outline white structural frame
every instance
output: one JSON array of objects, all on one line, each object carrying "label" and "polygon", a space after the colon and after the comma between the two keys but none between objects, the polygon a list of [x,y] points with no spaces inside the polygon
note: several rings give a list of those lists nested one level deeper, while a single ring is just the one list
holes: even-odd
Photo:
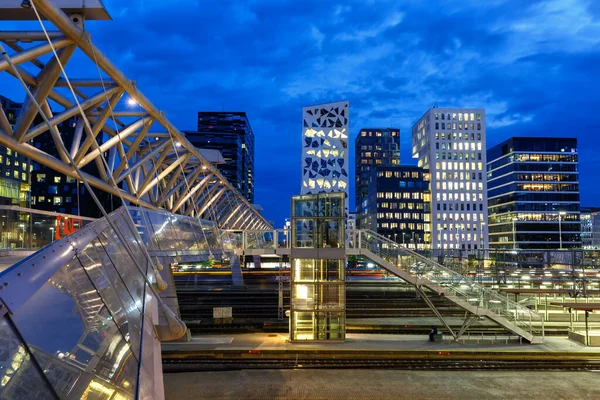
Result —
[{"label": "white structural frame", "polygon": [[[92,42],[81,21],[71,18],[49,0],[35,0],[35,8],[54,28],[46,33],[42,31],[0,31],[0,42],[15,53],[3,55],[11,58],[9,64],[4,58],[0,60],[0,71],[15,76],[10,64],[15,65],[20,76],[25,82],[42,108],[46,117],[54,127],[70,118],[80,116],[70,151],[70,155],[79,169],[94,162],[100,172],[98,177],[82,172],[83,176],[92,187],[120,197],[132,204],[152,209],[165,209],[170,212],[213,220],[220,229],[236,229],[252,225],[259,229],[270,229],[271,225],[186,138],[165,116]],[[4,111],[0,106],[0,144],[78,181],[80,176],[61,149],[65,147],[60,135],[56,136],[46,123],[34,124],[39,111],[33,102],[26,98],[13,129]],[[61,73],[76,53],[82,53],[96,66],[89,72],[99,77],[68,79]],[[57,158],[35,147],[30,141],[41,135],[51,135],[59,154]],[[90,124],[81,123],[80,106]],[[68,88],[71,84],[77,97],[76,102]],[[122,109],[125,103],[134,104],[134,108]],[[107,155],[108,162],[102,160]]]}]

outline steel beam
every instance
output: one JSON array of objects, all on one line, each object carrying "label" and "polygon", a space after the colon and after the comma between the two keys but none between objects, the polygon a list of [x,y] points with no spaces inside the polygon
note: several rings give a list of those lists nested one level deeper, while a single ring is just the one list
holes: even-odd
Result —
[{"label": "steel beam", "polygon": [[124,158],[122,158],[114,174],[115,176],[119,176],[122,172],[129,164],[129,162],[139,149],[139,145],[146,136],[147,132],[152,124],[153,120],[150,120],[142,129],[138,134],[131,145],[130,145]]},{"label": "steel beam", "polygon": [[[86,165],[94,159],[98,158],[100,155],[109,149],[114,146],[121,140],[135,133],[139,129],[146,123],[150,121],[150,117],[145,117],[134,122],[121,131],[115,136],[111,138],[97,148],[92,150],[88,154],[81,158],[79,162],[75,161],[80,168]],[[83,148],[83,145],[79,150],[78,154],[80,154]]]},{"label": "steel beam", "polygon": [[[43,31],[0,31],[0,41],[9,42],[19,42],[48,41]],[[60,31],[52,31],[48,30],[47,32],[49,37],[52,39],[64,38],[65,34]]]},{"label": "steel beam", "polygon": [[[214,201],[218,200],[223,193],[224,193],[225,189],[222,185],[216,184],[207,194],[204,199],[205,200],[199,211],[197,211],[196,218],[201,218],[202,214],[207,211],[207,209],[211,206]],[[200,207],[199,202],[196,202],[194,209]],[[217,192],[217,189],[220,187],[222,188]],[[206,219],[212,220],[210,216]]]},{"label": "steel beam", "polygon": [[[33,60],[45,54],[52,52],[52,46],[48,43],[44,43],[15,54],[11,55],[10,58],[13,64],[17,65],[25,63]],[[52,43],[56,50],[61,49],[73,43],[72,40],[63,38],[62,39],[56,40]],[[0,63],[0,72],[7,71],[10,67],[8,62],[3,59]]]},{"label": "steel beam", "polygon": [[[140,187],[138,192],[140,196],[144,195],[151,188],[163,180],[167,176],[175,169],[182,164],[185,164],[189,159],[191,155],[188,153],[178,158],[171,164],[155,177],[149,176],[151,178],[148,183],[144,182]],[[173,174],[175,178],[180,175],[177,174]],[[166,187],[162,189],[163,193],[166,191]],[[160,199],[156,201],[160,202]]]},{"label": "steel beam", "polygon": [[173,207],[172,212],[177,212],[182,205],[195,193],[208,183],[211,179],[215,178],[213,174],[208,174],[197,184],[186,192],[186,194],[179,198]]},{"label": "steel beam", "polygon": [[[80,113],[79,107],[76,105],[49,119],[51,124],[55,126],[71,118]],[[39,135],[49,130],[48,126],[44,121],[36,126],[28,130],[25,136],[25,143],[33,139]],[[105,95],[103,91],[87,99],[81,103],[81,107],[85,110],[96,106],[105,100]],[[109,95],[114,93],[120,89],[118,88],[109,88],[107,92]]]},{"label": "steel beam", "polygon": [[112,98],[108,93],[103,97],[108,101],[106,105],[99,116],[91,127],[91,133],[86,125],[85,129],[87,136],[74,158],[75,163],[79,165],[89,149],[96,140],[99,133],[105,125],[110,115],[111,111],[122,96],[124,91],[120,89],[112,95]]},{"label": "steel beam", "polygon": [[[52,58],[36,78],[39,84],[33,92],[34,97],[37,102],[41,104],[45,101],[47,96],[51,93],[55,83],[61,73],[61,69],[59,63],[56,58]],[[15,127],[15,138],[21,143],[27,130],[33,122],[37,114],[37,110],[30,99],[26,98]],[[73,54],[76,48],[75,44],[72,44],[58,51],[58,58],[64,66]]]},{"label": "steel beam", "polygon": [[[60,173],[73,178],[79,180],[79,177],[70,164],[65,163],[26,143],[20,143],[12,136],[0,132],[0,144],[32,159],[32,160],[49,167]],[[94,176],[81,171],[82,175],[88,181],[91,186],[118,196],[123,196],[124,199],[140,206],[152,209],[159,209],[152,204],[141,200],[131,194],[120,190]]]},{"label": "steel beam", "polygon": [[164,149],[169,143],[169,141],[163,141],[148,153],[145,155],[126,171],[117,178],[116,181],[117,185],[120,182],[132,173],[136,171],[139,167],[147,163],[152,158],[159,153],[164,150]]}]

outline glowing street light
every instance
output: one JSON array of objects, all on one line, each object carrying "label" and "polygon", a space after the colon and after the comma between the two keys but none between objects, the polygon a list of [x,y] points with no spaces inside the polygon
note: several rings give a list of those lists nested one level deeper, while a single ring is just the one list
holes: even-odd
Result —
[{"label": "glowing street light", "polygon": [[562,230],[561,226],[562,218],[563,215],[567,215],[565,211],[560,211],[558,220],[559,222],[559,249],[562,249]]}]

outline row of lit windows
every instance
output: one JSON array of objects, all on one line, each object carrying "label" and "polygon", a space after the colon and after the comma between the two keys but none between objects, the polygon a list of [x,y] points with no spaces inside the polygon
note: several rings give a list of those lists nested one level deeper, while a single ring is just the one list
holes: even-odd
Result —
[{"label": "row of lit windows", "polygon": [[449,170],[477,170],[481,171],[483,166],[482,162],[476,162],[478,163],[472,162],[448,162],[444,161],[440,162],[439,161],[435,163],[436,169]]},{"label": "row of lit windows", "polygon": [[[440,128],[440,123],[436,122],[435,125],[435,129],[439,129],[468,130],[474,130],[475,128],[475,123],[471,123],[470,125],[467,123],[464,124],[460,123],[447,123],[442,122]],[[481,123],[476,123],[477,130],[481,130]],[[478,140],[481,140],[481,135],[482,134],[478,133]],[[450,136],[450,132],[449,131],[448,136]]]},{"label": "row of lit windows", "polygon": [[[46,174],[37,174],[36,178],[38,183],[46,182]],[[63,177],[61,176],[54,176],[53,181],[53,183],[61,183]],[[66,176],[65,182],[68,183],[74,183],[75,179],[69,176]]]},{"label": "row of lit windows", "polygon": [[23,172],[22,173],[17,170],[12,171],[12,175],[10,170],[6,170],[4,175],[6,176],[4,177],[11,177],[11,176],[15,179],[19,179],[25,182],[29,181],[28,180],[27,177],[27,173]]},{"label": "row of lit windows", "polygon": [[[469,132],[464,132],[464,136],[462,132],[447,132],[449,133],[441,132],[442,133],[435,131],[435,137],[436,141],[440,139],[445,140],[464,140],[468,141],[470,137],[471,141],[475,141],[475,137],[479,141],[481,141],[481,133],[476,133],[478,134],[472,133],[469,136]],[[442,142],[443,146],[446,142]],[[450,145],[450,143],[447,144]]]},{"label": "row of lit windows", "polygon": [[477,175],[481,181],[483,176],[481,172],[476,175],[478,173],[472,172],[473,173],[466,172],[468,173],[460,172],[436,172],[436,180],[476,180]]},{"label": "row of lit windows", "polygon": [[577,154],[571,154],[567,153],[563,154],[518,154],[520,153],[514,155],[514,161],[524,161],[547,162],[577,162]]},{"label": "row of lit windows", "polygon": [[[441,150],[461,150],[470,151],[468,150],[475,151],[475,150],[482,151],[482,146],[481,142],[457,142],[447,143],[441,142]],[[436,141],[436,150],[440,150],[440,143]]]},{"label": "row of lit windows", "polygon": [[[435,152],[435,159],[438,160],[445,160],[452,160],[463,161],[463,157],[465,161],[471,160],[475,160],[475,153],[468,153],[470,152],[463,153],[451,152],[445,153],[447,152],[441,152],[441,157],[439,152]],[[477,160],[482,161],[482,156],[480,151],[477,155]]]},{"label": "row of lit windows", "polygon": [[382,132],[380,131],[371,132],[373,131],[361,131],[361,136],[364,137],[374,137],[372,136],[379,137],[390,137],[390,132],[392,137],[398,136],[399,131],[393,131],[395,130],[390,131],[386,130]]},{"label": "row of lit windows", "polygon": [[[472,191],[479,190],[483,190],[483,182],[447,182],[443,181],[441,184],[441,189],[444,190],[474,190]],[[436,182],[436,189],[440,191],[440,182]]]},{"label": "row of lit windows", "polygon": [[387,212],[385,213],[377,213],[377,218],[380,219],[384,219],[382,218],[389,219],[422,219],[423,214],[419,213],[397,213]]},{"label": "row of lit windows", "polygon": [[390,199],[409,199],[418,200],[423,199],[423,193],[417,192],[382,192],[378,192],[377,194],[377,198]]},{"label": "row of lit windows", "polygon": [[442,240],[440,239],[441,237],[444,241],[448,240],[465,241],[477,241],[478,239],[478,235],[476,234],[471,235],[470,233],[464,234],[448,234],[444,233],[443,235],[441,234],[437,234],[438,240],[438,241]]},{"label": "row of lit windows", "polygon": [[470,231],[477,232],[481,228],[482,228],[481,224],[473,224],[469,223],[455,224],[452,223],[448,224],[437,223],[436,226],[437,231],[441,232],[445,230],[461,232],[466,232]]},{"label": "row of lit windows", "polygon": [[[471,203],[463,203],[465,202],[458,204],[460,203],[442,203],[444,204],[437,203],[436,206],[437,211],[439,211],[443,209],[443,211],[448,211],[446,210],[453,211],[455,210],[458,211],[460,206],[460,211],[471,211]],[[472,207],[472,211],[476,211],[477,209],[477,203],[473,203]],[[483,211],[483,204],[479,202],[479,211]]]},{"label": "row of lit windows", "polygon": [[418,230],[424,230],[424,225],[421,223],[394,223],[384,222],[382,223],[378,223],[377,226],[379,228],[386,229],[390,229],[411,230],[411,231]]},{"label": "row of lit windows", "polygon": [[[450,113],[447,114],[441,113],[442,114],[436,113],[434,115],[435,120],[454,120],[463,121],[474,121],[475,119],[475,113],[468,113],[464,112],[466,113],[454,113],[450,114]],[[481,114],[477,112],[476,116],[476,120],[479,121],[481,120]],[[447,118],[444,117],[447,115]]]},{"label": "row of lit windows", "polygon": [[483,201],[483,194],[481,193],[436,193],[436,201],[459,201],[457,200],[464,201]]},{"label": "row of lit windows", "polygon": [[383,177],[385,174],[385,178],[409,178],[418,179],[420,174],[418,171],[378,171],[377,173],[377,177]]},{"label": "row of lit windows", "polygon": [[415,209],[420,210],[424,209],[424,203],[420,202],[419,203],[407,202],[381,202],[378,207],[384,209],[407,209],[411,210]]},{"label": "row of lit windows", "polygon": [[441,220],[445,221],[448,220],[453,221],[451,220],[458,221],[470,221],[477,222],[479,217],[479,221],[485,222],[484,219],[483,213],[436,213],[436,220]]},{"label": "row of lit windows", "polygon": [[55,205],[62,205],[63,203],[70,204],[72,201],[72,197],[65,197],[63,202],[63,197],[59,196],[49,196],[47,199],[46,196],[39,196],[36,198],[35,195],[32,199],[34,203],[35,204],[36,204],[36,200],[38,204],[46,202],[51,203]]},{"label": "row of lit windows", "polygon": [[[455,243],[444,243],[439,245],[439,248],[446,249],[457,249],[462,248],[462,250],[471,250],[471,245],[469,242],[466,247],[464,243],[459,244]],[[472,249],[477,250],[478,249],[478,245],[474,244]],[[438,243],[440,240],[438,236],[438,238]]]}]

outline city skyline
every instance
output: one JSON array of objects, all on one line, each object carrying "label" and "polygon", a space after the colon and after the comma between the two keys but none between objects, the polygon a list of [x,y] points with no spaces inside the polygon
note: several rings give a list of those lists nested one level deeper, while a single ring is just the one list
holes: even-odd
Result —
[{"label": "city skyline", "polygon": [[[599,126],[592,112],[599,106],[592,74],[599,54],[596,37],[600,7],[589,1],[536,1],[524,7],[521,2],[446,2],[444,6],[435,8],[402,2],[333,3],[315,8],[308,4],[257,2],[209,2],[173,7],[157,1],[131,1],[126,9],[116,0],[105,0],[105,4],[115,21],[90,21],[85,25],[97,44],[156,103],[181,130],[194,130],[197,110],[246,110],[256,135],[256,203],[263,205],[265,216],[279,226],[289,214],[289,205],[279,199],[297,194],[300,181],[297,159],[300,152],[298,116],[303,106],[348,98],[354,110],[348,138],[351,142],[362,126],[394,126],[406,133],[423,112],[432,106],[485,108],[488,119],[488,148],[512,136],[576,136],[580,143],[582,204],[591,206],[600,189],[591,185],[598,146],[589,133]],[[415,164],[410,155],[410,139],[407,134],[400,140],[403,164]],[[17,83],[6,81],[6,96]],[[354,198],[350,196],[350,210],[354,209]],[[19,25],[8,21],[6,29]],[[354,171],[350,168],[350,180],[354,182]],[[350,151],[350,166],[355,152]]]}]

